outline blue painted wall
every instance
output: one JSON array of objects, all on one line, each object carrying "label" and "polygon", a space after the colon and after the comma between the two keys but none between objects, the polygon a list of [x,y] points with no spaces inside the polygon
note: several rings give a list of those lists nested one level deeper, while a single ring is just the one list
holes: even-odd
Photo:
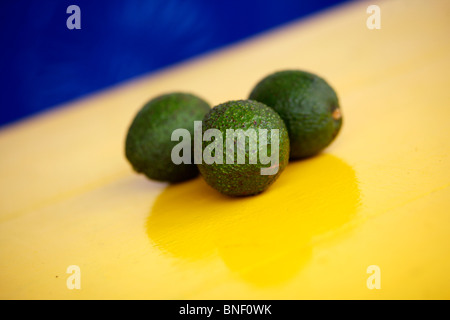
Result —
[{"label": "blue painted wall", "polygon": [[[18,0],[0,0],[0,82],[0,125],[16,121],[59,104],[106,87],[135,76],[161,68],[215,48],[223,46],[339,3],[344,0],[317,0],[313,1],[291,0],[282,1],[242,0],[111,0],[107,1],[93,0],[36,0],[32,1]],[[67,6],[77,4],[81,10],[81,30],[69,30],[66,26],[67,18],[71,15],[66,13]]]}]

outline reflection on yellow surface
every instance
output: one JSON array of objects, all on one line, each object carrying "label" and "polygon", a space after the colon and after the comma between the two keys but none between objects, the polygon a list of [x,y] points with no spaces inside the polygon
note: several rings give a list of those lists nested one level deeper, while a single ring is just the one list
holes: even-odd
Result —
[{"label": "reflection on yellow surface", "polygon": [[334,231],[350,221],[357,211],[360,199],[357,181],[353,169],[337,157],[328,154],[324,154],[307,160],[291,162],[279,179],[264,193],[257,196],[244,198],[230,198],[222,195],[210,187],[200,178],[184,183],[170,186],[157,198],[147,222],[148,235],[153,243],[162,251],[176,258],[194,261],[219,256],[230,270],[246,281],[258,286],[268,286],[283,283],[295,275],[310,259],[312,245],[317,238]]}]

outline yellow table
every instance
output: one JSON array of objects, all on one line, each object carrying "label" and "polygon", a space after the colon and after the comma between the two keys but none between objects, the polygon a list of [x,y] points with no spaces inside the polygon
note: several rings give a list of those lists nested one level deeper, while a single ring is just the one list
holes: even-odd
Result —
[{"label": "yellow table", "polygon": [[[390,0],[351,3],[172,67],[134,80],[70,103],[55,110],[0,130],[0,191],[0,298],[5,299],[444,299],[450,298],[450,127],[450,1]],[[222,196],[205,184],[201,178],[173,186],[148,180],[132,171],[124,156],[124,139],[130,122],[143,103],[156,95],[171,91],[187,91],[200,95],[214,105],[232,99],[246,98],[254,84],[264,76],[276,70],[297,68],[311,71],[324,77],[338,92],[344,115],[343,129],[335,142],[320,155],[309,160],[293,162],[267,192],[255,197],[236,200]],[[367,29],[367,6],[377,4],[381,10],[381,29]]]}]

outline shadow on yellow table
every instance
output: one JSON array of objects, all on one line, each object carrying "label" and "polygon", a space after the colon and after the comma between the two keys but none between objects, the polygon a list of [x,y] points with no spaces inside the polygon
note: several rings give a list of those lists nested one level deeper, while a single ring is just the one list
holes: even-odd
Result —
[{"label": "shadow on yellow table", "polygon": [[231,271],[237,273],[244,280],[263,287],[285,282],[295,275],[310,258],[313,243],[319,238],[336,231],[352,220],[360,204],[360,198],[356,176],[352,168],[339,158],[329,154],[323,154],[309,159],[290,163],[279,179],[265,193],[249,198],[231,198],[220,194],[205,183],[201,178],[168,187],[157,198],[147,221],[147,230],[149,238],[161,251],[178,259],[191,260],[203,259],[217,254]]}]

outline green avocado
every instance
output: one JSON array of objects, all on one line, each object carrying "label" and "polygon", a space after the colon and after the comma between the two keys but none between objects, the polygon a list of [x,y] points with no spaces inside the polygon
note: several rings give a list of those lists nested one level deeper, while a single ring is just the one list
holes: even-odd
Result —
[{"label": "green avocado", "polygon": [[[199,173],[196,165],[191,160],[191,164],[174,164],[171,158],[171,154],[173,147],[179,142],[170,140],[174,129],[187,129],[190,133],[193,140],[194,130],[194,121],[201,121],[205,115],[211,108],[209,104],[197,96],[188,93],[174,92],[156,97],[145,104],[135,117],[130,126],[126,137],[125,150],[126,158],[136,172],[145,174],[149,179],[168,182],[181,182],[196,177]],[[192,140],[190,145],[193,146]]]},{"label": "green avocado", "polygon": [[[216,106],[207,113],[203,120],[202,127],[203,135],[203,161],[197,165],[201,174],[208,184],[223,194],[230,196],[247,196],[259,194],[267,189],[280,175],[288,164],[289,158],[289,137],[285,124],[279,115],[271,108],[257,101],[245,100],[236,100],[226,102]],[[215,129],[215,135],[209,139],[205,139],[209,129]]]},{"label": "green avocado", "polygon": [[342,114],[337,96],[333,88],[322,78],[314,74],[299,70],[285,70],[268,75],[257,84],[250,93],[249,98],[263,103],[273,108],[285,122],[289,133],[290,143],[290,159],[299,159],[312,156],[318,153],[330,144],[340,131],[342,124]]}]

